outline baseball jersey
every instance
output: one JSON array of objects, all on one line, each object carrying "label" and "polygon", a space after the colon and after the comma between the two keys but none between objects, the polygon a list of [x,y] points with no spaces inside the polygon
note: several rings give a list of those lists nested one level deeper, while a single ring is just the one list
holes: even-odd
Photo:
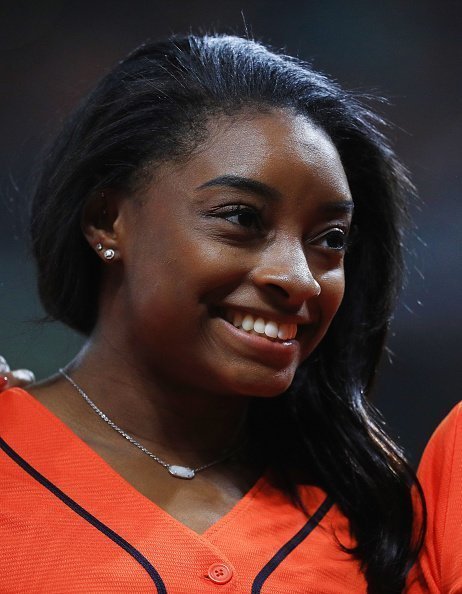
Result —
[{"label": "baseball jersey", "polygon": [[458,403],[439,426],[428,443],[419,466],[418,475],[424,491],[427,505],[428,523],[425,544],[417,564],[410,573],[407,592],[414,594],[428,593],[433,594],[454,594],[462,592],[462,403]]},{"label": "baseball jersey", "polygon": [[354,547],[347,520],[321,489],[309,486],[299,487],[308,516],[292,504],[289,498],[263,477],[222,518],[201,534],[194,532],[136,490],[50,411],[24,390],[15,387],[0,395],[0,593],[95,594],[125,592],[132,594],[230,594],[333,594],[366,592],[366,583],[357,561],[339,546]]}]

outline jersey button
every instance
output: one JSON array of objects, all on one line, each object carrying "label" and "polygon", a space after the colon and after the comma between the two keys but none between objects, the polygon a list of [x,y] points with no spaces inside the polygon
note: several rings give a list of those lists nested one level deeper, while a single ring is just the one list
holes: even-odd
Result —
[{"label": "jersey button", "polygon": [[215,563],[210,566],[208,570],[208,577],[214,582],[218,584],[224,584],[230,581],[232,577],[233,573],[232,569],[228,566],[222,563]]}]

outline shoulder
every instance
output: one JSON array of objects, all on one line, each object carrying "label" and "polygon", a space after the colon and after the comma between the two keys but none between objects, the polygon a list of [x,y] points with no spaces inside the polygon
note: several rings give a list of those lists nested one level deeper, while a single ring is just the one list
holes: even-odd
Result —
[{"label": "shoulder", "polygon": [[0,420],[4,419],[6,415],[12,414],[18,410],[40,407],[41,406],[34,396],[22,388],[14,387],[6,390],[0,393]]},{"label": "shoulder", "polygon": [[[459,402],[451,411],[434,432],[423,454],[418,473],[421,482],[425,490],[436,488],[450,488],[447,479],[451,481],[462,481],[462,472],[459,474],[458,470],[462,471],[461,463],[462,461],[462,402]],[[442,480],[444,484],[438,485]]]},{"label": "shoulder", "polygon": [[428,592],[434,593],[454,591],[462,591],[462,403],[458,403],[441,423],[433,434],[424,452],[418,471],[418,477],[424,492],[427,510],[427,530],[424,546],[416,567],[412,573],[412,586],[408,591],[413,593]]},{"label": "shoulder", "polygon": [[[462,521],[462,402],[459,402],[441,423],[433,434],[424,452],[418,471],[418,476],[424,491],[427,507],[429,522],[429,528],[433,529],[439,540],[447,537],[447,530],[453,520]],[[459,508],[461,512],[460,517],[456,519],[452,516]],[[462,536],[462,526],[460,530]]]},{"label": "shoulder", "polygon": [[0,422],[5,420],[7,416],[14,414],[17,410],[22,408],[25,406],[29,406],[33,403],[34,399],[30,394],[21,388],[13,387],[15,388],[10,388],[0,393]]},{"label": "shoulder", "polygon": [[14,387],[0,393],[0,438],[7,441],[12,440],[15,442],[18,440],[24,440],[29,442],[41,432],[46,434],[51,426],[61,423],[34,395],[21,388]]}]

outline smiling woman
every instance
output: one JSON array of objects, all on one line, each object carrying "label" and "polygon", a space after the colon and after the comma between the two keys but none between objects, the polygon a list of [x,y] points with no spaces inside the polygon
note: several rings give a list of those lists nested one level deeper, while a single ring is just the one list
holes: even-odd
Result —
[{"label": "smiling woman", "polygon": [[414,523],[410,490],[416,479],[398,448],[386,434],[379,416],[367,399],[382,349],[401,275],[401,242],[405,197],[413,190],[378,127],[381,121],[355,98],[302,62],[277,54],[252,41],[228,36],[190,37],[143,45],[117,65],[72,115],[46,156],[32,206],[31,232],[42,302],[50,316],[89,336],[83,351],[59,374],[25,391],[14,387],[2,396],[0,420],[1,468],[8,484],[0,492],[1,506],[10,520],[0,523],[4,570],[0,572],[1,591],[56,592],[122,591],[211,592],[221,583],[228,592],[399,593],[420,544],[420,527]]},{"label": "smiling woman", "polygon": [[[112,222],[109,232],[91,224],[86,232],[90,245],[99,242],[117,249],[117,256],[130,273],[116,292],[111,284],[99,313],[99,325],[109,328],[111,343],[122,350],[129,340],[133,347],[130,352],[136,362],[145,359],[150,373],[163,378],[174,391],[170,398],[203,399],[207,393],[214,403],[234,394],[275,396],[289,389],[296,370],[320,342],[340,304],[344,288],[343,259],[351,216],[352,199],[338,153],[326,134],[304,116],[283,110],[259,114],[245,111],[234,118],[232,128],[228,116],[214,117],[214,130],[185,163],[160,166],[155,179],[137,192],[137,199],[111,198]],[[117,311],[118,322],[114,323],[113,311]]]}]

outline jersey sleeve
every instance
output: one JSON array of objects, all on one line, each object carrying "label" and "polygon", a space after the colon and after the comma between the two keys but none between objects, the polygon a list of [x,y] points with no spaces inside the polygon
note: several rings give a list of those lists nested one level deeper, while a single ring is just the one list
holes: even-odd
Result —
[{"label": "jersey sleeve", "polygon": [[423,593],[438,594],[444,593],[449,594],[462,591],[462,426],[462,403],[459,403],[443,421],[432,436],[425,450],[417,473],[425,495],[427,511],[427,528],[424,545],[417,562],[410,574],[406,592],[410,594],[419,594]]}]

